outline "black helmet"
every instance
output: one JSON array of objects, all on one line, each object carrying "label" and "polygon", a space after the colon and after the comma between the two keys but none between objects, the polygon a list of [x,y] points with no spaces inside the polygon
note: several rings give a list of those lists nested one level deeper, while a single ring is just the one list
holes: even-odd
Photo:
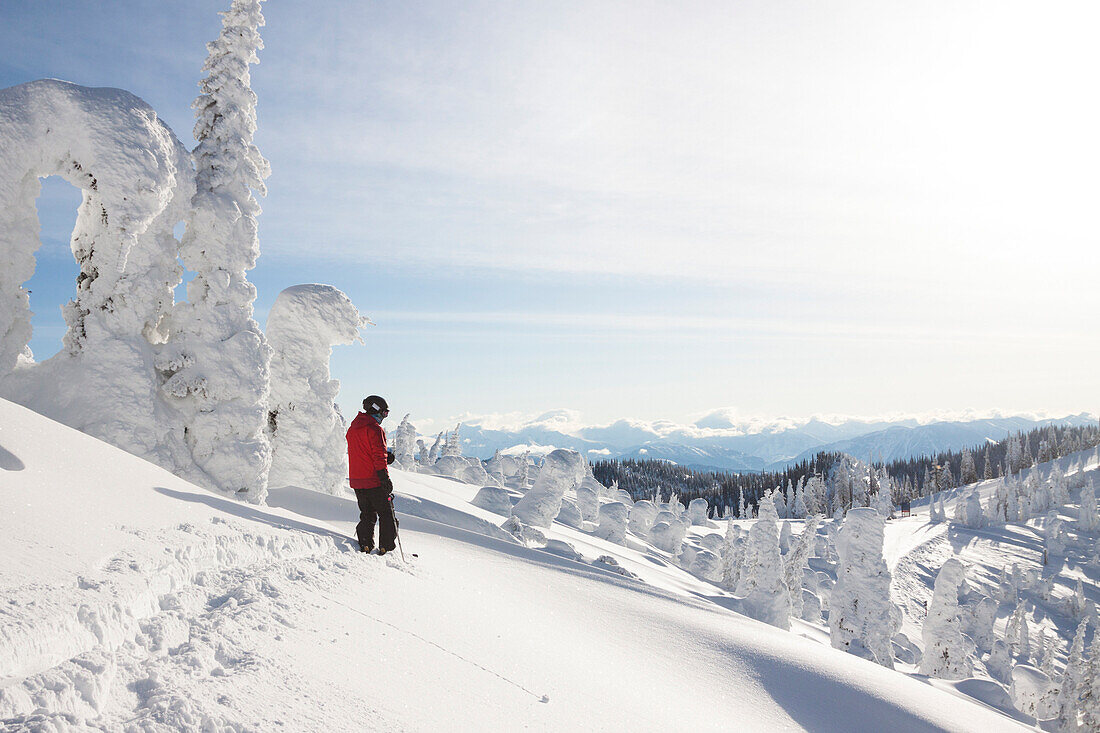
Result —
[{"label": "black helmet", "polygon": [[389,411],[388,404],[384,398],[376,395],[371,395],[363,400],[363,408],[365,412],[371,415],[387,415]]}]

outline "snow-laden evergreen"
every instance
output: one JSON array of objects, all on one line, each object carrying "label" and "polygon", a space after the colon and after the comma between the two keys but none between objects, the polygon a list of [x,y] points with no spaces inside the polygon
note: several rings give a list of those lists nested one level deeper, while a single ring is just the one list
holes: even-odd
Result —
[{"label": "snow-laden evergreen", "polygon": [[818,516],[812,516],[806,520],[802,532],[784,557],[784,580],[790,594],[790,614],[796,618],[801,618],[803,610],[803,591],[802,584],[803,572],[814,546],[818,522]]},{"label": "snow-laden evergreen", "polygon": [[279,294],[268,315],[266,326],[267,338],[273,353],[271,365],[271,389],[268,407],[268,425],[273,455],[268,483],[273,486],[299,486],[336,494],[344,493],[347,486],[347,449],[344,435],[347,425],[334,404],[341,384],[330,377],[329,362],[333,346],[360,341],[359,331],[366,321],[344,293],[328,285],[310,284],[287,288]]},{"label": "snow-laden evergreen", "polygon": [[856,507],[847,512],[836,544],[840,562],[836,583],[829,598],[831,642],[833,646],[892,669],[893,663],[891,641],[901,624],[901,613],[891,599],[890,588],[891,575],[883,558],[884,518],[874,509]]},{"label": "snow-laden evergreen", "polygon": [[959,593],[965,582],[965,568],[956,558],[950,558],[943,564],[936,576],[933,597],[928,609],[928,616],[922,630],[924,653],[921,660],[920,671],[928,676],[949,679],[961,679],[971,676],[973,669],[968,657],[973,650],[970,642],[964,634],[959,613]]},{"label": "snow-laden evergreen", "polygon": [[759,517],[749,530],[745,545],[740,575],[735,594],[743,598],[741,605],[743,612],[753,618],[783,629],[790,629],[790,592],[785,583],[778,536],[778,518],[772,496],[766,494],[760,503]]},{"label": "snow-laden evergreen", "polygon": [[264,182],[271,169],[252,141],[256,126],[256,96],[251,89],[249,65],[258,62],[257,51],[263,47],[259,31],[264,22],[259,0],[235,0],[224,16],[219,38],[209,43],[200,96],[195,100],[196,188],[179,252],[185,267],[196,274],[187,286],[188,301],[176,305],[172,318],[172,338],[156,362],[165,377],[163,389],[183,416],[185,441],[202,473],[202,483],[257,504],[264,502],[272,450],[265,431],[270,373],[271,349],[252,312],[257,291],[245,274],[255,266],[259,251],[256,220],[261,210],[252,192],[266,193]]},{"label": "snow-laden evergreen", "polygon": [[533,486],[513,508],[513,515],[528,524],[538,527],[549,527],[561,509],[561,503],[566,492],[575,488],[584,478],[583,459],[577,451],[558,449],[547,455],[542,464]]},{"label": "snow-laden evergreen", "polygon": [[[0,394],[172,470],[186,471],[191,461],[184,448],[178,419],[158,394],[159,381],[152,364],[158,346],[167,338],[166,316],[172,306],[172,290],[181,279],[173,227],[184,218],[194,186],[190,155],[174,134],[144,101],[123,90],[84,87],[50,78],[0,90]],[[33,275],[40,228],[35,202],[41,188],[39,178],[54,175],[64,179],[83,192],[70,246],[80,268],[74,297],[62,310],[67,326],[62,352],[38,364],[27,346],[31,335],[29,293],[22,285]]]}]

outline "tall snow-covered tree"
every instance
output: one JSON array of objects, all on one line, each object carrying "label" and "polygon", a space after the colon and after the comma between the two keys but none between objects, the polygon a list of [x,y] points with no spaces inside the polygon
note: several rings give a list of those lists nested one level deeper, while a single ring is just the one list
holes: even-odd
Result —
[{"label": "tall snow-covered tree", "polygon": [[447,436],[442,449],[442,457],[457,457],[462,455],[461,441],[459,437],[459,432],[460,424],[456,424],[455,428]]},{"label": "tall snow-covered tree", "polygon": [[444,432],[439,432],[429,451],[427,459],[427,465],[434,465],[441,456],[442,448],[444,441]]},{"label": "tall snow-covered tree", "polygon": [[1089,651],[1086,670],[1080,692],[1080,710],[1082,714],[1082,724],[1085,730],[1092,731],[1100,730],[1100,646],[1097,642],[1095,633],[1093,640],[1089,647]]},{"label": "tall snow-covered tree", "polygon": [[803,571],[813,550],[819,518],[815,515],[806,519],[803,531],[784,557],[784,565],[785,581],[790,593],[791,615],[797,618],[802,616],[803,606],[802,583]]},{"label": "tall snow-covered tree", "polygon": [[741,537],[742,531],[730,518],[727,522],[727,526],[722,551],[722,562],[721,567],[722,573],[721,584],[724,589],[731,591],[736,589],[740,576],[743,553],[743,542]]},{"label": "tall snow-covered tree", "polygon": [[347,492],[348,478],[346,423],[335,404],[340,382],[330,378],[329,362],[333,346],[359,341],[359,330],[367,322],[344,293],[328,285],[310,284],[289,287],[279,294],[268,315],[266,329],[273,352],[268,410],[268,431],[272,452],[269,482],[271,486],[300,486],[338,495]]},{"label": "tall snow-covered tree", "polygon": [[853,508],[848,512],[836,543],[840,561],[837,580],[830,597],[830,635],[832,646],[893,669],[892,639],[901,626],[901,613],[890,597],[890,572],[883,557],[884,527],[885,521],[880,513],[870,508]]},{"label": "tall snow-covered tree", "polygon": [[969,449],[964,449],[962,454],[960,466],[960,484],[965,485],[974,483],[978,481],[977,473],[974,462],[973,456]]},{"label": "tall snow-covered tree", "polygon": [[922,632],[925,649],[920,663],[920,672],[931,677],[955,680],[970,677],[973,671],[969,656],[973,648],[963,633],[959,610],[959,593],[965,582],[965,571],[963,565],[955,558],[950,558],[941,567],[936,577],[932,598]]},{"label": "tall snow-covered tree", "polygon": [[1079,531],[1094,532],[1100,528],[1100,513],[1098,513],[1094,487],[1091,482],[1081,490],[1080,501],[1080,505],[1078,517],[1078,527]]},{"label": "tall snow-covered tree", "polygon": [[894,517],[893,486],[893,480],[883,471],[876,481],[878,488],[872,498],[872,506],[886,519],[890,519]]},{"label": "tall snow-covered tree", "polygon": [[414,455],[416,448],[416,429],[409,420],[410,415],[406,414],[395,430],[393,435],[395,462],[408,471],[414,466]]},{"label": "tall snow-covered tree", "polygon": [[530,463],[530,455],[529,451],[525,451],[519,459],[519,467],[515,479],[518,486],[521,490],[526,491],[529,485]]},{"label": "tall snow-covered tree", "polygon": [[1057,698],[1057,718],[1060,731],[1079,731],[1080,698],[1085,690],[1084,641],[1088,620],[1082,620],[1078,626],[1072,643],[1069,650],[1066,665],[1064,669]]},{"label": "tall snow-covered tree", "polygon": [[156,366],[165,377],[163,388],[181,412],[186,442],[206,484],[254,503],[264,502],[272,451],[265,430],[272,351],[252,313],[257,290],[245,277],[259,255],[256,218],[261,211],[252,191],[266,194],[264,180],[271,170],[252,140],[256,127],[256,97],[250,87],[249,65],[258,62],[257,51],[263,46],[258,29],[264,24],[259,0],[235,0],[224,14],[219,38],[209,43],[200,95],[193,104],[197,119],[194,131],[198,144],[193,153],[196,166],[196,190],[180,247],[183,264],[196,275],[187,285],[188,302],[178,304],[173,314],[173,338],[158,357]]},{"label": "tall snow-covered tree", "polygon": [[795,491],[795,497],[792,515],[796,518],[803,519],[807,518],[810,513],[806,501],[806,476],[803,476],[800,481],[796,486]]}]

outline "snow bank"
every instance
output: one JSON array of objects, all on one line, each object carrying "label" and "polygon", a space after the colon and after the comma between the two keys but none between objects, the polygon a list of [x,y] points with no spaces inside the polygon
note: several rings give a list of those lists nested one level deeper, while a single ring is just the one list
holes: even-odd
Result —
[{"label": "snow bank", "polygon": [[347,491],[346,425],[335,404],[340,382],[330,378],[329,363],[333,346],[361,341],[359,331],[366,321],[343,292],[329,285],[308,284],[290,287],[280,293],[270,311],[266,325],[267,340],[272,349],[270,399],[268,409],[268,425],[272,448],[272,462],[269,477],[270,486],[297,486],[337,494]]}]

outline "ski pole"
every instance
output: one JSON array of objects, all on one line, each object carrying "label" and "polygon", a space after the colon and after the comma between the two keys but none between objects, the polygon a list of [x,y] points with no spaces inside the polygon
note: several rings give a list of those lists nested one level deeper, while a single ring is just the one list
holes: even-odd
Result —
[{"label": "ski pole", "polygon": [[406,562],[400,538],[399,529],[399,523],[396,514],[393,495],[391,494],[387,500],[391,509],[391,515],[393,519],[395,527],[395,537],[402,559],[402,563]]}]

